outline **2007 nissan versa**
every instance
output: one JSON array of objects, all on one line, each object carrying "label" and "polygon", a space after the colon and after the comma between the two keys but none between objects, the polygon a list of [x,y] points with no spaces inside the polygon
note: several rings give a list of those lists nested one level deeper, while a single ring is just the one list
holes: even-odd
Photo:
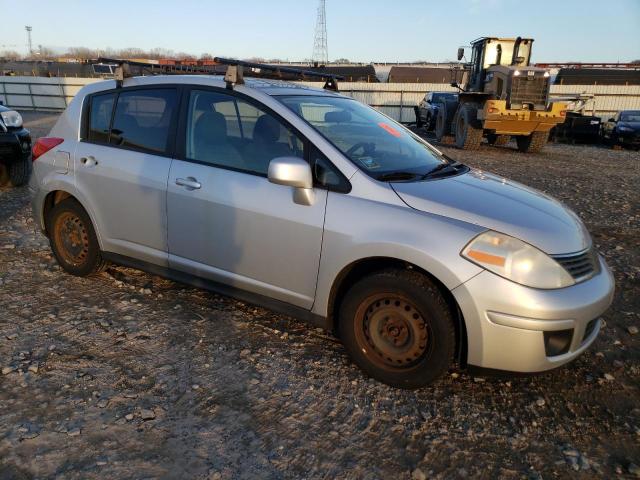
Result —
[{"label": "2007 nissan versa", "polygon": [[34,173],[30,182],[34,215],[63,270],[82,277],[101,271],[108,262],[138,268],[297,316],[337,332],[354,362],[369,375],[392,386],[410,388],[425,386],[443,374],[454,361],[483,368],[534,373],[563,365],[583,353],[599,334],[600,316],[612,302],[613,277],[579,218],[561,203],[528,187],[453,161],[401,125],[373,109],[333,91],[262,79],[231,76],[146,76],[96,82],[81,89],[46,138],[41,138],[33,148]]}]

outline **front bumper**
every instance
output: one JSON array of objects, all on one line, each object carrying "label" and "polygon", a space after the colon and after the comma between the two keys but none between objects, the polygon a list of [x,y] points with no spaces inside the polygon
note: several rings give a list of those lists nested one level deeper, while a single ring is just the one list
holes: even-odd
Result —
[{"label": "front bumper", "polygon": [[[487,271],[483,272],[456,288],[452,291],[464,316],[468,341],[467,364],[484,368],[517,372],[538,372],[548,370],[570,362],[586,350],[598,335],[601,324],[599,317],[612,303],[614,288],[614,279],[604,260],[600,256],[601,272],[591,279],[567,288],[552,290],[543,290],[522,286]],[[566,349],[550,349],[550,338],[567,338]]]},{"label": "front bumper", "polygon": [[31,139],[30,132],[24,128],[16,129],[10,129],[6,132],[2,131],[0,126],[0,160],[9,161],[19,160],[30,153],[31,149]]},{"label": "front bumper", "polygon": [[640,132],[634,131],[627,132],[627,131],[621,132],[618,133],[618,143],[620,144],[634,146],[640,145]]}]

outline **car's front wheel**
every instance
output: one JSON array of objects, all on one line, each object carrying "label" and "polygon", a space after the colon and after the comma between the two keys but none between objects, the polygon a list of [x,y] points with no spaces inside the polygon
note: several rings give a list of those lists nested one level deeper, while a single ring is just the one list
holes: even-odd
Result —
[{"label": "car's front wheel", "polygon": [[348,292],[341,305],[339,313],[339,334],[348,352],[356,364],[372,377],[393,387],[413,389],[428,385],[447,371],[453,359],[455,347],[455,328],[449,307],[437,287],[425,276],[412,270],[385,270],[366,277],[355,284]]},{"label": "car's front wheel", "polygon": [[89,216],[82,206],[74,198],[67,198],[54,206],[49,213],[47,220],[47,229],[52,250],[60,266],[69,273],[78,276],[87,276],[101,271],[108,265],[102,258],[96,235]]}]

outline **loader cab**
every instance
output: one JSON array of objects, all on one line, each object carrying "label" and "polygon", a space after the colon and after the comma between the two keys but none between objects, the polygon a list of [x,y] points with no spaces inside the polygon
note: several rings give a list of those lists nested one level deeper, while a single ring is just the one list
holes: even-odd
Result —
[{"label": "loader cab", "polygon": [[515,38],[497,38],[483,37],[472,42],[472,50],[469,80],[466,90],[474,92],[480,92],[487,91],[485,88],[485,82],[490,80],[495,76],[487,74],[493,70],[496,70],[496,84],[504,69],[494,69],[491,67],[498,66],[505,67],[509,70],[529,66],[533,39],[524,39],[520,37]]}]

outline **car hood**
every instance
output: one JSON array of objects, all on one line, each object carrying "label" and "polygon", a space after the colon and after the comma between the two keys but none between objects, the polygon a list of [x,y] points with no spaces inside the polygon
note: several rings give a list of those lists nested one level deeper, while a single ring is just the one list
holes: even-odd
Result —
[{"label": "car hood", "polygon": [[590,236],[580,219],[572,212],[558,201],[536,190],[495,175],[473,169],[462,175],[424,182],[391,183],[393,188],[403,201],[412,208],[474,224],[510,235],[533,245],[548,254],[563,254],[581,251],[591,246]]},{"label": "car hood", "polygon": [[617,126],[620,127],[624,127],[633,129],[635,131],[640,131],[640,122],[618,122]]}]

